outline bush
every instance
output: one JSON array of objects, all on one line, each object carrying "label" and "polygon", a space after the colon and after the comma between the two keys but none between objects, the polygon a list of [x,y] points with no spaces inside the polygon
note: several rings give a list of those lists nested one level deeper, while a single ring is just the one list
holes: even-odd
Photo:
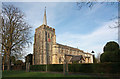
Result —
[{"label": "bush", "polygon": [[120,53],[119,44],[113,41],[109,41],[111,42],[106,42],[108,43],[104,46],[103,51],[105,52],[101,54],[100,59],[101,62],[120,62]]}]

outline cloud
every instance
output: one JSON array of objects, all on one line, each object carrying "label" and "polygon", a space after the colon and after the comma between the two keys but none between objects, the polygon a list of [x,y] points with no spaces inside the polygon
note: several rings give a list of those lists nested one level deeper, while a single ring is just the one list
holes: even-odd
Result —
[{"label": "cloud", "polygon": [[91,33],[89,34],[83,34],[85,35],[79,34],[73,34],[69,32],[64,32],[66,33],[59,34],[55,37],[57,37],[57,42],[63,44],[75,47],[75,48],[79,47],[78,48],[87,52],[91,52],[92,50],[96,52],[97,53],[101,53],[103,52],[103,48],[105,44],[109,41],[116,41],[117,37],[117,29],[112,28],[114,29],[112,29],[108,26],[110,26],[114,25],[115,21],[118,21],[116,20],[112,21],[111,21],[103,23],[102,26],[101,26]]},{"label": "cloud", "polygon": [[96,13],[96,11],[100,9],[103,5],[101,3],[97,4],[99,3],[93,5],[95,6],[91,8],[93,9],[91,9],[87,10],[86,15],[88,16],[94,13]]}]

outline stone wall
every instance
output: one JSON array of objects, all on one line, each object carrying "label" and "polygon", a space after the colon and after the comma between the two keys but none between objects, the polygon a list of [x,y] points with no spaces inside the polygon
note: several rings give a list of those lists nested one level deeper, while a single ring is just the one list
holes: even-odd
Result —
[{"label": "stone wall", "polygon": [[[68,46],[56,43],[56,44],[53,45],[53,60],[52,64],[63,64],[64,63],[65,55],[65,54],[70,55],[75,55],[73,56],[82,55],[84,57],[85,61],[82,62],[85,63],[93,63],[93,55],[89,53],[85,53],[85,52],[77,48],[75,48]],[[71,63],[70,61],[69,63]],[[61,62],[60,63],[60,61],[61,61]]]}]

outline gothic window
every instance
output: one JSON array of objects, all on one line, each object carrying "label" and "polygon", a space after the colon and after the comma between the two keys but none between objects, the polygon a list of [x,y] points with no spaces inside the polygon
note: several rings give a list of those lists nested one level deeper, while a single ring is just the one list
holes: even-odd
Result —
[{"label": "gothic window", "polygon": [[47,32],[45,30],[45,41],[47,41]]},{"label": "gothic window", "polygon": [[45,30],[45,34],[47,37],[47,32]]},{"label": "gothic window", "polygon": [[48,38],[50,38],[50,34],[48,32]]}]

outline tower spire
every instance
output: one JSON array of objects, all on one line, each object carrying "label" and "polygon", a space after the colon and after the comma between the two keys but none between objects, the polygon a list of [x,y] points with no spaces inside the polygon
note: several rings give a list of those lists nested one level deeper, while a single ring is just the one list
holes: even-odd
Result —
[{"label": "tower spire", "polygon": [[46,13],[46,5],[45,7],[44,16],[43,20],[43,24],[46,25],[47,25]]}]

